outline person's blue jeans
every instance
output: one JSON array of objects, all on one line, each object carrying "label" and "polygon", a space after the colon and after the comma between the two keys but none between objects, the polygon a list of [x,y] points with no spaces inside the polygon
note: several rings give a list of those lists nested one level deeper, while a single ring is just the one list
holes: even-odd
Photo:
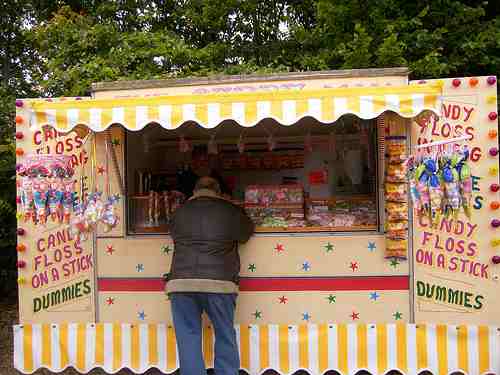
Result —
[{"label": "person's blue jeans", "polygon": [[178,346],[180,369],[180,375],[206,375],[206,371],[202,353],[202,313],[206,312],[214,328],[215,334],[215,360],[214,367],[216,375],[238,375],[240,365],[239,354],[234,327],[234,316],[237,296],[233,294],[211,293],[171,293],[170,298],[174,327]]}]

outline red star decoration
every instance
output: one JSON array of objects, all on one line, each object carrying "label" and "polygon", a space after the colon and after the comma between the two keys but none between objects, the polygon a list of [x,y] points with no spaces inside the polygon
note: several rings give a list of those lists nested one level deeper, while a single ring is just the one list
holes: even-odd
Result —
[{"label": "red star decoration", "polygon": [[111,254],[115,251],[113,245],[108,245],[106,251],[108,254],[113,255]]},{"label": "red star decoration", "polygon": [[114,298],[109,297],[106,299],[106,303],[109,305],[115,304],[114,303]]},{"label": "red star decoration", "polygon": [[98,174],[100,175],[104,174],[106,170],[105,169],[103,166],[99,166],[97,169]]},{"label": "red star decoration", "polygon": [[353,311],[351,315],[349,316],[353,319],[351,320],[358,320],[359,318],[359,313],[357,313]]},{"label": "red star decoration", "polygon": [[275,250],[279,253],[283,252],[284,251],[284,247],[283,244],[278,243],[275,248]]},{"label": "red star decoration", "polygon": [[351,262],[350,267],[351,268],[353,272],[357,270],[358,268],[358,263],[356,262]]},{"label": "red star decoration", "polygon": [[282,304],[286,304],[288,300],[288,298],[284,296],[280,297],[279,298],[279,303]]}]

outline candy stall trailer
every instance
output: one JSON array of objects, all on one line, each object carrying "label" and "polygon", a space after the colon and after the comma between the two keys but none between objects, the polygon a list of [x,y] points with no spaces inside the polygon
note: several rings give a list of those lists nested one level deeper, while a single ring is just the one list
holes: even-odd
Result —
[{"label": "candy stall trailer", "polygon": [[[404,374],[430,373],[500,374],[500,305],[494,301],[499,289],[500,237],[496,77],[490,76],[411,82],[406,68],[393,68],[149,81],[127,81],[93,84],[91,97],[16,100],[17,151],[19,304],[20,324],[14,326],[15,368],[28,374],[43,366],[57,373],[70,365],[83,373],[99,366],[111,374],[125,367],[139,374],[153,367],[170,374],[179,367],[165,280],[175,248],[168,234],[169,219],[192,193],[197,176],[211,175],[220,181],[224,197],[243,207],[256,224],[256,234],[241,249],[241,275],[236,327],[242,369],[253,375],[271,369],[285,375],[303,369],[314,375],[332,370],[351,375],[362,369],[378,375],[394,369]],[[214,334],[208,320],[203,330],[203,350],[207,368],[214,367]]]}]

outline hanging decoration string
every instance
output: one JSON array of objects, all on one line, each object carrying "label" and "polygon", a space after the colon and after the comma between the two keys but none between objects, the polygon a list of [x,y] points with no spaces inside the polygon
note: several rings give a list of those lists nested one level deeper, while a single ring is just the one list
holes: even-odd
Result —
[{"label": "hanging decoration string", "polygon": [[113,166],[114,173],[117,179],[118,184],[121,196],[122,195],[123,197],[125,190],[124,185],[121,173],[120,172],[118,160],[114,149],[112,146],[111,134],[111,130],[109,127],[105,132],[106,143],[107,143],[111,154]]},{"label": "hanging decoration string", "polygon": [[96,161],[96,137],[95,133],[93,133],[91,141],[92,141],[91,146],[91,154],[90,159],[91,163],[90,182],[90,192],[93,193],[96,191],[96,176],[95,172],[97,168]]},{"label": "hanging decoration string", "polygon": [[218,128],[216,128],[214,132],[210,136],[209,143],[208,141],[207,148],[207,153],[210,155],[214,155],[218,154],[218,145],[216,140],[216,136],[218,131]]},{"label": "hanging decoration string", "polygon": [[109,167],[110,147],[111,145],[106,141],[104,142],[105,146],[105,197],[108,198],[110,197],[110,188],[109,171]]},{"label": "hanging decoration string", "polygon": [[307,126],[306,133],[304,141],[304,151],[307,153],[311,153],[312,151],[312,143],[311,128],[310,124],[305,125]]},{"label": "hanging decoration string", "polygon": [[264,130],[268,135],[267,144],[268,142],[268,151],[272,151],[274,150],[276,146],[276,142],[272,133],[273,132],[270,132],[264,124],[263,122],[262,125]]},{"label": "hanging decoration string", "polygon": [[245,129],[243,129],[241,133],[237,144],[237,148],[239,153],[242,154],[245,152],[245,144],[243,136],[244,136]]},{"label": "hanging decoration string", "polygon": [[418,150],[430,147],[438,146],[443,145],[447,145],[458,142],[462,141],[469,140],[473,137],[469,135],[463,135],[465,136],[456,137],[443,140],[417,145],[414,148]]}]

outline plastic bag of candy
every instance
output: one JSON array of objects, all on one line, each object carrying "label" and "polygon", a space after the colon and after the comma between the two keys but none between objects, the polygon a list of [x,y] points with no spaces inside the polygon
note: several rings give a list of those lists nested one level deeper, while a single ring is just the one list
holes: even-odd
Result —
[{"label": "plastic bag of candy", "polygon": [[393,183],[387,182],[385,185],[386,200],[390,202],[406,202],[407,198],[407,188],[405,183]]},{"label": "plastic bag of candy", "polygon": [[460,180],[460,189],[462,204],[465,213],[468,218],[470,218],[472,213],[472,177],[470,167],[468,163],[469,153],[466,149],[458,162],[456,167],[458,171]]},{"label": "plastic bag of candy", "polygon": [[408,205],[404,203],[400,202],[399,203],[393,202],[387,202],[386,205],[386,218],[387,220],[392,222],[397,221],[403,221],[408,220]]},{"label": "plastic bag of candy", "polygon": [[459,181],[459,174],[455,167],[457,162],[456,157],[443,156],[440,160],[441,176],[444,187],[444,198],[443,207],[444,215],[448,217],[451,215],[455,218],[457,217],[461,206],[461,199]]},{"label": "plastic bag of candy", "polygon": [[397,182],[401,183],[406,182],[407,169],[405,163],[400,163],[396,164],[389,164],[386,171],[386,181],[389,182]]}]

